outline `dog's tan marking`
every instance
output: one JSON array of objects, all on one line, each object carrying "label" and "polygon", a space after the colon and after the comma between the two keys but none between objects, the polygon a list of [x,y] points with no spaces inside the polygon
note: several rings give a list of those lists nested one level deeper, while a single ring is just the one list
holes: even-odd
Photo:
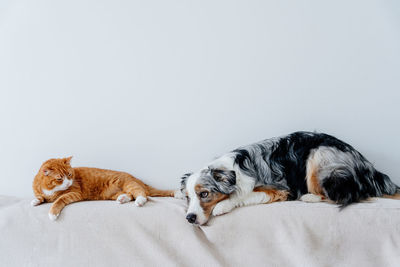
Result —
[{"label": "dog's tan marking", "polygon": [[[196,194],[200,201],[200,205],[202,208],[207,219],[209,218],[213,209],[217,203],[228,198],[230,196],[228,195],[216,192],[211,192],[207,189],[205,189],[202,185],[198,184],[195,186],[195,190]],[[199,195],[202,191],[207,191],[209,194],[206,200],[207,201],[202,201],[202,200]]]},{"label": "dog's tan marking", "polygon": [[381,197],[385,198],[394,199],[400,200],[400,193],[397,193],[393,195],[387,195],[385,194]]},{"label": "dog's tan marking", "polygon": [[318,166],[313,157],[312,157],[308,159],[307,164],[307,168],[306,179],[308,192],[312,194],[320,196],[323,200],[326,198],[320,185],[318,177]]},{"label": "dog's tan marking", "polygon": [[252,191],[257,192],[263,192],[267,194],[270,198],[270,201],[267,203],[270,203],[280,201],[286,201],[288,198],[289,192],[285,190],[281,190],[273,189],[268,187],[260,186],[262,187],[257,187]]}]

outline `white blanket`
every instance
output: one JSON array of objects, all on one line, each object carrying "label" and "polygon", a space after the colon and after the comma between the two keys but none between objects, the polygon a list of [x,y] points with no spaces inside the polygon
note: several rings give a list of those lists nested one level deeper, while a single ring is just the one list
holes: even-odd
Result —
[{"label": "white blanket", "polygon": [[153,198],[143,207],[135,207],[132,202],[120,205],[113,201],[94,201],[71,204],[65,208],[57,221],[50,221],[47,214],[51,204],[33,207],[29,205],[30,200],[10,197],[0,197],[0,266],[249,266],[373,266],[400,266],[400,201],[385,199],[380,199],[372,203],[364,203],[352,205],[340,212],[336,206],[324,203],[309,204],[296,201],[270,204],[239,208],[228,214],[212,219],[207,226],[197,227],[185,222],[185,201],[171,198]]}]

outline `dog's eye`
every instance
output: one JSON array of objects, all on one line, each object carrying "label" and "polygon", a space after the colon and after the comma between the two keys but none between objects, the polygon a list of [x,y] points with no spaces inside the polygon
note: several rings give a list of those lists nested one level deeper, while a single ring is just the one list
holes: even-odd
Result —
[{"label": "dog's eye", "polygon": [[200,193],[200,198],[206,198],[207,197],[209,193],[205,191],[204,191]]}]

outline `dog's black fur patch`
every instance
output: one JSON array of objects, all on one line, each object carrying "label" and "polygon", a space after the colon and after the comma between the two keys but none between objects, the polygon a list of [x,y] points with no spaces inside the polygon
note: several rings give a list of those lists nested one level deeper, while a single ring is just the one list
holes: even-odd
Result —
[{"label": "dog's black fur patch", "polygon": [[307,161],[312,150],[323,148],[331,148],[337,151],[337,157],[331,163],[326,166],[326,176],[320,177],[322,182],[321,186],[328,198],[343,206],[366,199],[370,197],[379,197],[385,194],[391,195],[395,194],[399,187],[390,180],[388,176],[376,170],[369,161],[350,145],[332,136],[323,133],[303,132],[296,132],[283,137],[269,139],[247,146],[234,150],[234,161],[239,167],[241,171],[247,175],[256,179],[256,184],[262,184],[288,190],[290,193],[289,199],[299,199],[302,195],[307,193],[306,174]]}]

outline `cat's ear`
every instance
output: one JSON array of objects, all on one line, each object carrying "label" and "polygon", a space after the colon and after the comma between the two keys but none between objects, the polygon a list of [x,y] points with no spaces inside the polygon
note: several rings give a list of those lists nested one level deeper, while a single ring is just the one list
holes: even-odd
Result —
[{"label": "cat's ear", "polygon": [[64,164],[70,164],[72,157],[72,156],[68,157],[63,159]]}]

